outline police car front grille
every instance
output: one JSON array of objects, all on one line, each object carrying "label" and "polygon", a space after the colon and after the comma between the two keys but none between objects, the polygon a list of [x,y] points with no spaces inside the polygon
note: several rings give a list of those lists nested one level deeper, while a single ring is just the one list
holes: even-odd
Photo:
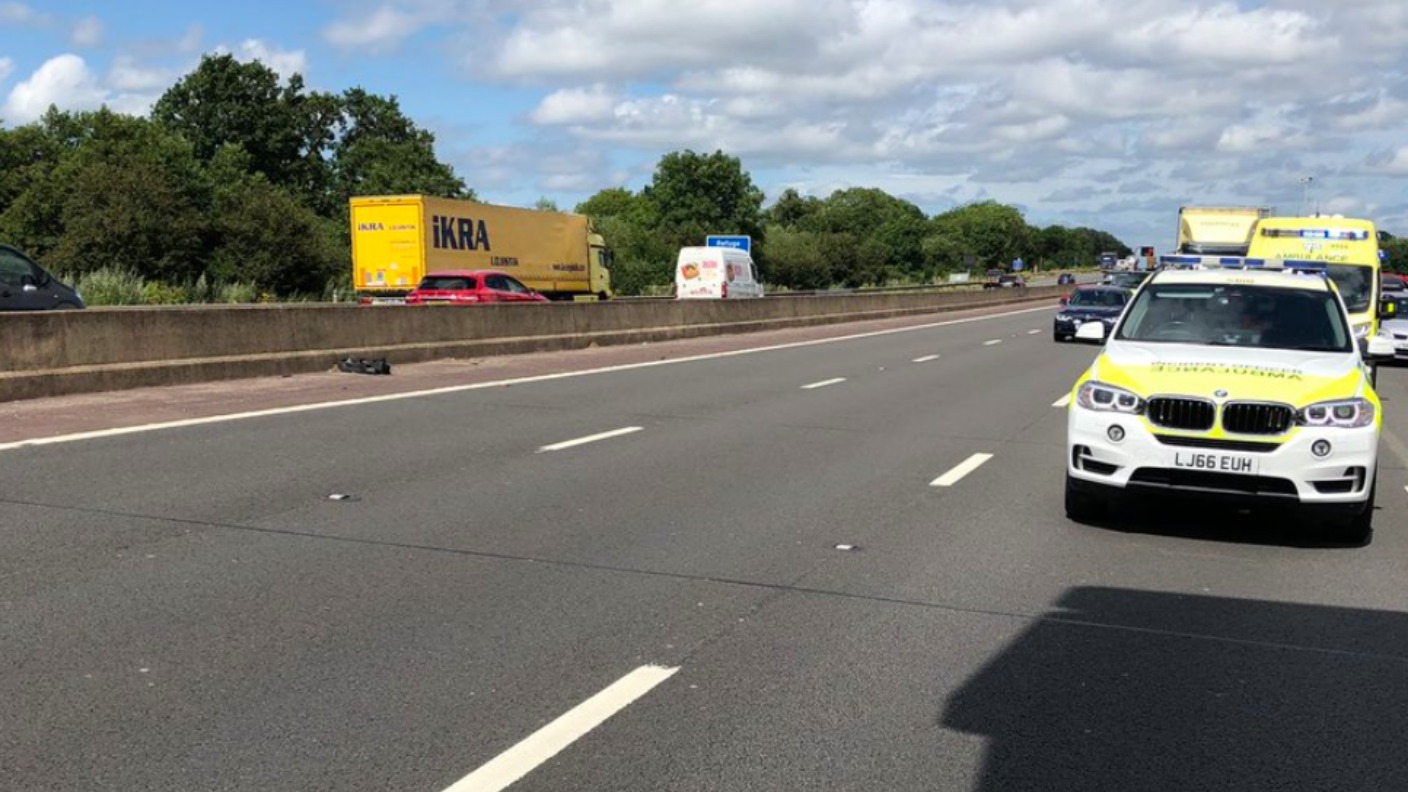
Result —
[{"label": "police car front grille", "polygon": [[1223,427],[1228,433],[1259,435],[1278,435],[1289,431],[1295,421],[1295,411],[1290,407],[1285,405],[1256,403],[1241,403],[1233,402],[1225,405],[1223,409],[1222,422]]},{"label": "police car front grille", "polygon": [[1220,440],[1197,437],[1188,437],[1164,435],[1156,435],[1156,439],[1163,444],[1172,446],[1256,453],[1271,453],[1282,447],[1278,443],[1268,442]]},{"label": "police car front grille", "polygon": [[1205,431],[1211,429],[1214,424],[1216,409],[1213,403],[1205,400],[1178,398],[1157,397],[1149,400],[1146,412],[1151,423],[1164,428],[1195,431]]}]

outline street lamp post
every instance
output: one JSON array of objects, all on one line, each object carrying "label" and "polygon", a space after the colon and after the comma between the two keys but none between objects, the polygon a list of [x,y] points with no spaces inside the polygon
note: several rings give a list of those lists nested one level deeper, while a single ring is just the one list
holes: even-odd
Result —
[{"label": "street lamp post", "polygon": [[1307,216],[1308,196],[1310,186],[1313,181],[1313,177],[1307,176],[1299,180],[1303,188],[1302,201],[1300,215]]}]

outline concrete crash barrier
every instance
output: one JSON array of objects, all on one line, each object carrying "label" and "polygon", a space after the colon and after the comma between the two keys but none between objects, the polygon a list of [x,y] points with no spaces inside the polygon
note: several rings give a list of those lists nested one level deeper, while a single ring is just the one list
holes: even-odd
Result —
[{"label": "concrete crash barrier", "polygon": [[628,344],[876,319],[1055,299],[1070,287],[1036,288],[945,293],[818,296],[755,300],[570,303],[460,307],[374,307],[322,304],[91,309],[84,311],[16,313],[0,315],[5,341],[0,347],[0,402],[60,395],[332,370],[345,358],[385,358],[395,365],[436,360],[576,349],[593,345]]}]

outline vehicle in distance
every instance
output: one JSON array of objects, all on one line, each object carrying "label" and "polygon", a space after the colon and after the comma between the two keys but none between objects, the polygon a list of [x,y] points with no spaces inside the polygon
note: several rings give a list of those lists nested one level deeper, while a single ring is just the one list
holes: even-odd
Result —
[{"label": "vehicle in distance", "polygon": [[1108,273],[1102,278],[1101,284],[1133,291],[1138,288],[1148,279],[1151,273],[1147,271],[1117,271]]},{"label": "vehicle in distance", "polygon": [[1088,322],[1100,322],[1105,324],[1107,335],[1128,302],[1130,292],[1123,288],[1091,285],[1077,287],[1064,302],[1063,306],[1054,317],[1053,330],[1053,340],[1060,342],[1072,339],[1082,325]]},{"label": "vehicle in distance", "polygon": [[1264,207],[1248,207],[1184,206],[1179,209],[1175,251],[1180,254],[1246,256],[1253,229],[1257,221],[1272,214],[1272,209]]},{"label": "vehicle in distance", "polygon": [[[1077,522],[1098,518],[1110,502],[1127,493],[1161,493],[1254,505],[1282,504],[1326,518],[1346,541],[1363,542],[1371,530],[1381,412],[1365,359],[1356,345],[1347,309],[1327,276],[1283,271],[1169,270],[1158,273],[1135,295],[1096,360],[1075,385],[1069,410],[1066,452],[1066,513]],[[1391,357],[1392,345],[1377,335],[1366,345],[1368,356]],[[1088,323],[1076,337],[1092,341],[1106,339],[1104,324]]]},{"label": "vehicle in distance", "polygon": [[370,296],[375,303],[400,303],[429,271],[493,270],[506,272],[531,289],[554,299],[607,299],[610,295],[610,252],[584,215],[541,211],[417,195],[355,197],[350,200],[353,285],[359,296]]},{"label": "vehicle in distance", "polygon": [[1022,275],[1014,273],[1005,273],[999,270],[990,270],[987,274],[984,284],[984,289],[1001,288],[1025,288],[1026,284],[1024,277]]},{"label": "vehicle in distance", "polygon": [[86,308],[84,301],[76,290],[60,281],[16,248],[6,245],[0,245],[0,311],[63,310]]},{"label": "vehicle in distance", "polygon": [[472,305],[488,303],[544,303],[549,301],[546,297],[533,291],[516,279],[504,273],[493,271],[447,271],[430,273],[405,298],[407,305]]},{"label": "vehicle in distance", "polygon": [[749,252],[730,247],[685,247],[678,252],[676,274],[676,294],[678,299],[714,299],[759,298],[763,296],[763,286],[757,281],[756,268]]},{"label": "vehicle in distance", "polygon": [[1383,299],[1385,303],[1393,301],[1396,305],[1392,318],[1384,317],[1380,323],[1379,334],[1390,341],[1394,347],[1394,359],[1399,362],[1408,361],[1408,312],[1408,291],[1399,292],[1386,294]]},{"label": "vehicle in distance", "polygon": [[1074,285],[1076,282],[1075,276],[1071,273],[1067,272],[1063,272],[1058,275],[1057,281],[1057,285]]}]

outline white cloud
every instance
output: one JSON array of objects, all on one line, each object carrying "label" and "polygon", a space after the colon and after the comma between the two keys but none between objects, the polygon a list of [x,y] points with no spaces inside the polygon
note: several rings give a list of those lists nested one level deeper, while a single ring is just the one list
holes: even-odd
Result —
[{"label": "white cloud", "polygon": [[3,84],[13,72],[14,68],[14,63],[12,59],[8,57],[0,57],[0,84]]},{"label": "white cloud", "polygon": [[26,80],[16,85],[11,91],[0,114],[8,123],[21,124],[36,120],[52,105],[67,110],[85,110],[98,108],[107,97],[107,92],[98,84],[98,80],[81,57],[73,54],[65,54],[49,59]]},{"label": "white cloud", "polygon": [[1371,157],[1369,164],[1371,170],[1382,175],[1395,176],[1408,176],[1408,147],[1401,147],[1381,157],[1375,158]]},{"label": "white cloud", "polygon": [[247,39],[233,49],[223,45],[215,47],[214,52],[232,54],[243,61],[259,61],[274,71],[285,81],[294,74],[306,74],[308,62],[305,50],[283,50],[261,39]]},{"label": "white cloud", "polygon": [[391,5],[383,5],[366,17],[356,17],[340,20],[327,27],[324,32],[324,39],[335,46],[342,48],[383,52],[393,50],[399,46],[409,37],[425,27],[432,20],[406,11]]},{"label": "white cloud", "polygon": [[120,55],[114,59],[107,76],[107,84],[116,90],[146,92],[164,90],[173,84],[180,77],[173,70],[144,66],[130,56]]},{"label": "white cloud", "polygon": [[616,106],[620,100],[619,95],[602,85],[598,84],[584,89],[573,88],[556,91],[546,96],[530,115],[530,119],[535,123],[543,125],[561,125],[608,121],[614,116]]},{"label": "white cloud", "polygon": [[46,24],[50,21],[50,17],[23,3],[17,2],[0,2],[0,25],[39,25]]},{"label": "white cloud", "polygon": [[248,39],[241,43],[238,53],[244,58],[261,61],[286,79],[296,73],[301,74],[307,71],[307,58],[304,50],[281,50],[260,39]]},{"label": "white cloud", "polygon": [[74,46],[86,48],[96,47],[102,42],[105,30],[103,22],[95,16],[88,16],[78,21],[75,25],[71,34],[71,41]]}]

